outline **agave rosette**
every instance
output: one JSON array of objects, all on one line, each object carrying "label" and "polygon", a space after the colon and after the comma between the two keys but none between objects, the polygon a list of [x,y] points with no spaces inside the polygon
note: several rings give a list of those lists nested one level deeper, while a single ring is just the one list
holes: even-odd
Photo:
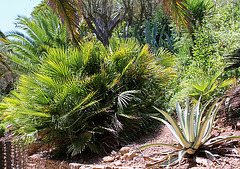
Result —
[{"label": "agave rosette", "polygon": [[[162,122],[167,126],[175,137],[179,144],[178,146],[164,143],[156,143],[143,146],[139,149],[137,151],[144,149],[148,147],[157,146],[165,146],[173,148],[175,150],[169,154],[161,160],[161,162],[166,161],[161,165],[173,165],[181,161],[183,157],[189,156],[195,154],[197,151],[202,150],[209,155],[214,158],[214,157],[210,152],[205,150],[205,148],[220,142],[231,139],[240,139],[240,137],[236,136],[226,137],[225,136],[210,138],[210,136],[214,121],[218,110],[222,102],[223,101],[216,100],[205,113],[205,111],[211,101],[210,100],[202,106],[200,104],[200,97],[198,102],[190,108],[190,103],[188,98],[186,102],[185,110],[182,109],[178,102],[176,104],[176,110],[179,121],[179,125],[176,120],[167,113],[155,107],[155,109],[159,111],[162,115],[164,115],[167,121],[161,118],[155,117],[151,117]],[[167,162],[166,159],[170,159]],[[178,158],[175,157],[178,156]]]}]

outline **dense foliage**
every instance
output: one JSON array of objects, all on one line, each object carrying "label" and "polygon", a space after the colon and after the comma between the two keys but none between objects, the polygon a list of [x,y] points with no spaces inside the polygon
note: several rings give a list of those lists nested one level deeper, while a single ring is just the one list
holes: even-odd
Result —
[{"label": "dense foliage", "polygon": [[[3,121],[1,122],[11,126],[11,131],[27,143],[37,140],[54,147],[73,156],[85,150],[90,150],[94,152],[103,152],[122,144],[138,135],[148,131],[152,126],[153,121],[148,116],[158,113],[152,106],[159,107],[167,113],[161,113],[169,120],[168,111],[174,109],[176,100],[182,105],[186,96],[192,97],[192,102],[196,103],[200,96],[203,103],[221,96],[238,81],[239,73],[239,64],[240,26],[239,13],[240,3],[233,0],[226,1],[222,0],[217,2],[210,0],[132,0],[96,1],[44,0],[32,13],[30,18],[20,16],[17,20],[17,26],[25,32],[13,31],[4,34],[0,31],[0,62],[1,82],[6,83],[1,90],[1,94],[7,94],[14,89],[4,100],[0,107]],[[13,86],[16,79],[10,77],[16,72],[21,76]],[[2,81],[7,79],[7,83]]]},{"label": "dense foliage", "polygon": [[[214,5],[211,9],[210,15],[205,15],[200,26],[195,30],[194,37],[194,43],[188,35],[183,33],[177,38],[177,42],[175,42],[176,55],[179,59],[179,78],[176,80],[177,86],[172,93],[172,98],[170,102],[170,107],[174,107],[176,100],[182,101],[187,95],[193,95],[197,99],[200,94],[203,94],[203,102],[208,99],[223,95],[229,88],[229,84],[234,85],[238,76],[239,76],[238,70],[230,71],[226,71],[224,70],[228,64],[225,58],[236,49],[237,49],[240,43],[239,38],[239,26],[237,17],[232,20],[230,19],[232,15],[232,6],[226,3],[219,3]],[[222,10],[223,8],[227,10]]]},{"label": "dense foliage", "polygon": [[[5,102],[9,105],[10,112],[7,113],[14,124],[14,131],[27,142],[36,138],[58,146],[68,146],[68,151],[73,156],[81,152],[87,147],[93,151],[97,152],[106,148],[112,148],[120,144],[119,142],[137,135],[139,131],[140,126],[145,124],[144,117],[148,114],[153,112],[151,107],[159,96],[155,93],[163,93],[171,76],[174,75],[171,67],[174,63],[174,58],[168,53],[161,50],[156,54],[150,53],[147,45],[143,47],[139,46],[134,40],[120,41],[122,40],[112,39],[111,44],[111,51],[100,44],[96,42],[90,42],[83,44],[79,50],[72,48],[67,50],[60,48],[48,48],[46,53],[42,55],[42,60],[34,69],[31,74],[21,76],[13,97],[5,98]],[[131,127],[131,133],[128,131]]]}]

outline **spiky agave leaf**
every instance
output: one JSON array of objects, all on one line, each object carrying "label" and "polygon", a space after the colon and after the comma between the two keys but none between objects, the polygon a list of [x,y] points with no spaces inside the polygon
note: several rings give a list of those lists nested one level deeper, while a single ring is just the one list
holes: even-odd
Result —
[{"label": "spiky agave leaf", "polygon": [[170,123],[170,124],[166,121],[160,118],[154,117],[153,118],[158,120],[161,121],[168,126],[168,127],[172,132],[176,138],[180,143],[183,147],[187,147],[187,148],[191,146],[191,144],[187,141],[182,132],[182,131],[175,120],[176,119],[174,119],[169,115],[165,112],[155,107],[156,111],[157,110],[165,116]]},{"label": "spiky agave leaf", "polygon": [[236,139],[240,139],[240,136],[219,136],[214,138],[213,138],[207,141],[203,146],[204,147],[208,147],[213,145],[227,140]]},{"label": "spiky agave leaf", "polygon": [[164,156],[160,161],[156,162],[148,167],[149,168],[157,168],[162,167],[160,168],[168,166],[172,166],[176,165],[179,161],[179,157],[178,154],[169,154],[165,156]]},{"label": "spiky agave leaf", "polygon": [[136,152],[144,149],[149,147],[156,146],[166,146],[174,149],[180,151],[184,149],[181,148],[170,144],[162,143],[152,143],[154,144],[150,144],[143,146],[135,151]]},{"label": "spiky agave leaf", "polygon": [[[160,113],[164,115],[168,122],[160,118],[152,117],[153,118],[163,122],[167,126],[178,141],[181,145],[180,147],[164,143],[158,143],[146,145],[141,147],[137,151],[153,146],[166,146],[170,147],[174,149],[178,152],[178,159],[179,163],[182,159],[186,154],[191,155],[196,153],[199,149],[203,150],[210,146],[226,140],[233,139],[240,139],[240,136],[222,137],[223,136],[210,139],[206,142],[210,135],[212,128],[214,119],[215,119],[218,110],[223,100],[219,102],[219,98],[213,103],[204,117],[203,116],[205,110],[209,104],[211,100],[206,103],[200,108],[200,97],[197,104],[192,106],[191,111],[189,107],[189,102],[187,98],[185,112],[183,112],[180,106],[177,101],[176,108],[180,123],[180,128],[176,121],[169,115],[165,112],[155,107]],[[171,159],[173,165],[175,163],[178,161],[175,159]],[[168,155],[174,155],[172,152]],[[209,153],[208,156],[212,157]],[[163,162],[160,166],[164,164]],[[167,164],[167,161],[164,163]]]},{"label": "spiky agave leaf", "polygon": [[176,105],[176,111],[178,116],[178,120],[179,118],[181,128],[184,133],[184,134],[186,138],[186,132],[184,131],[186,131],[185,127],[186,129],[185,122],[184,113],[183,113],[180,105],[177,100]]}]

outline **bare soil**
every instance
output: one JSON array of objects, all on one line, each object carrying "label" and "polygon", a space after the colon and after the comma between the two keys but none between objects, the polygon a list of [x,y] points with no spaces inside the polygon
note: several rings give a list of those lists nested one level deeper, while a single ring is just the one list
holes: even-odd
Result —
[{"label": "bare soil", "polygon": [[[115,150],[106,156],[114,157],[114,160],[111,162],[104,162],[102,155],[96,155],[86,154],[81,156],[76,159],[71,160],[61,159],[57,159],[65,163],[77,163],[82,164],[82,168],[89,166],[99,166],[107,168],[147,168],[151,164],[156,163],[149,158],[158,159],[164,155],[161,155],[168,152],[172,150],[167,147],[152,147],[137,152],[134,158],[129,160],[125,159],[120,155],[119,150]],[[171,167],[166,167],[175,169],[180,168],[184,169],[191,168],[208,168],[235,169],[240,168],[240,141],[236,140],[226,141],[218,145],[211,153],[216,154],[217,159],[208,159],[205,155],[195,156],[188,158],[183,159],[181,163]],[[226,101],[222,104],[212,131],[212,137],[217,136],[240,136],[240,85],[228,93],[225,97]],[[160,143],[177,144],[176,140],[168,128],[164,125],[160,125],[153,130],[149,135],[145,136],[138,140],[130,144],[125,146],[130,148],[130,152],[133,152],[145,145],[155,143]],[[46,156],[41,152],[32,156],[32,157],[37,158],[46,158]]]},{"label": "bare soil", "polygon": [[[181,164],[176,164],[178,165],[168,168],[195,168],[193,167],[202,168],[200,167],[209,168],[224,168],[228,169],[233,168],[240,168],[240,152],[237,150],[240,146],[240,141],[231,141],[226,144],[226,142],[221,144],[221,149],[226,146],[227,156],[220,156],[215,160],[211,160],[204,157],[193,157],[184,159]],[[120,160],[122,165],[123,166],[127,167],[146,168],[150,164],[155,163],[149,159],[149,157],[154,158],[162,158],[161,154],[171,151],[171,149],[167,147],[151,147],[141,151],[131,160]],[[131,151],[135,151],[142,146],[149,144],[156,143],[162,143],[177,144],[177,142],[172,134],[166,126],[158,126],[152,134],[145,138],[127,146],[131,148]],[[222,135],[227,136],[240,136],[240,130],[234,129],[230,126],[222,128],[216,124],[214,128],[212,134],[216,136]],[[113,166],[118,160],[117,158],[114,162],[108,163],[104,162],[101,160],[93,164],[98,165]]]},{"label": "bare soil", "polygon": [[[130,160],[123,159],[117,149],[110,154],[107,155],[115,158],[115,160],[111,162],[104,162],[103,159],[104,156],[96,156],[88,155],[84,157],[76,159],[72,161],[62,159],[61,162],[66,163],[78,163],[82,165],[82,168],[92,168],[88,166],[99,166],[107,168],[146,168],[155,162],[149,159],[157,159],[161,158],[164,153],[171,151],[169,147],[151,147],[137,152],[135,157]],[[236,169],[240,168],[240,141],[235,140],[228,142],[224,142],[219,145],[219,150],[224,150],[224,152],[218,152],[218,146],[213,153],[214,154],[219,153],[216,160],[211,160],[205,157],[194,156],[189,158],[185,158],[181,163],[171,167],[166,167],[176,169],[200,168],[213,168]],[[172,134],[168,128],[163,125],[158,126],[152,133],[145,137],[143,137],[139,140],[135,142],[125,146],[130,148],[130,152],[133,152],[142,146],[149,144],[156,143],[162,143],[177,144],[177,142]],[[227,126],[221,122],[224,120],[220,117],[219,120],[215,122],[212,133],[212,136],[240,136],[240,130],[235,126],[237,125]],[[40,153],[36,154],[30,157],[37,158],[47,158],[41,155],[44,155]],[[228,155],[220,155],[223,153]]]}]

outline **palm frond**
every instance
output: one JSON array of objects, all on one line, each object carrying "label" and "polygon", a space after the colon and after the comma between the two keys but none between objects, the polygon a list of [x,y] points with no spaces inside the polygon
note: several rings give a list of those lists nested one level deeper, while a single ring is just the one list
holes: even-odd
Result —
[{"label": "palm frond", "polygon": [[72,3],[76,1],[62,0],[49,0],[48,2],[50,7],[56,12],[57,10],[62,19],[62,22],[66,24],[68,29],[72,36],[74,44],[77,45],[80,39],[79,32],[79,24],[81,19],[79,16],[78,12],[76,8],[76,4]]},{"label": "palm frond", "polygon": [[86,132],[82,134],[81,135],[78,140],[74,141],[68,148],[68,149],[67,153],[71,154],[72,157],[78,155],[76,154],[80,154],[85,148],[88,142],[90,142],[90,140],[92,136],[93,135],[89,132]]},{"label": "palm frond", "polygon": [[187,4],[188,4],[186,0],[160,0],[163,2],[164,6],[164,11],[172,16],[172,18],[177,25],[178,25],[179,28],[179,30],[182,24],[185,28],[187,30],[188,30],[191,34],[193,30],[191,20],[190,12],[188,8],[187,9]]},{"label": "palm frond", "polygon": [[140,93],[138,92],[140,91],[135,90],[131,90],[129,91],[125,91],[119,94],[118,99],[118,103],[119,107],[123,110],[123,107],[127,107],[128,103],[129,102],[136,97],[132,94]]}]

